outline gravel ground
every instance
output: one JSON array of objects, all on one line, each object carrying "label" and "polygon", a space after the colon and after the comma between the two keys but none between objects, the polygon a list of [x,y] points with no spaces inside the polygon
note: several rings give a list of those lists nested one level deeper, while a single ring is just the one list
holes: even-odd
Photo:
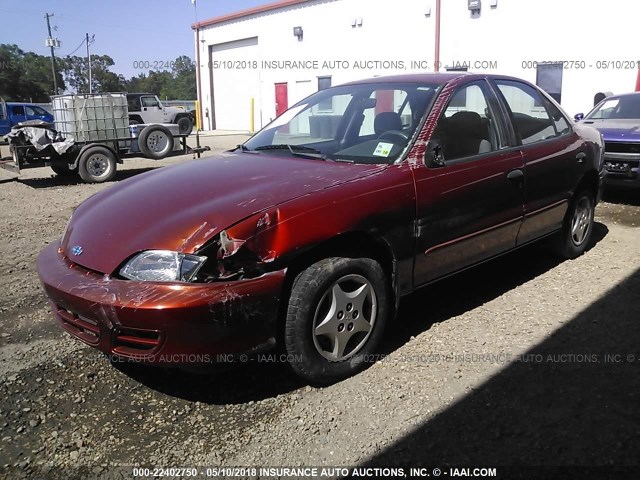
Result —
[{"label": "gravel ground", "polygon": [[[321,390],[304,385],[280,362],[254,362],[230,370],[199,374],[115,364],[61,331],[54,322],[38,282],[34,264],[38,251],[59,236],[74,206],[106,185],[67,184],[52,176],[48,168],[27,170],[20,181],[0,184],[0,289],[0,478],[131,478],[131,465],[176,467],[190,465],[229,466],[336,466],[413,464],[428,465],[639,465],[639,438],[640,298],[640,195],[625,193],[611,195],[598,207],[594,246],[578,260],[560,262],[542,246],[531,247],[419,291],[403,301],[398,323],[389,330],[383,358],[362,374]],[[133,158],[120,167],[117,180],[187,158],[178,157],[160,162]],[[240,142],[244,137],[208,137],[214,153]]]}]

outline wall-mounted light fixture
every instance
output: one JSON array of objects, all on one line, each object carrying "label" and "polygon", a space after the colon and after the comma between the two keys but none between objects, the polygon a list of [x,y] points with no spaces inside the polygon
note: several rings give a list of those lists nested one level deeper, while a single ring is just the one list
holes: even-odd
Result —
[{"label": "wall-mounted light fixture", "polygon": [[427,18],[431,16],[431,6],[426,6],[425,9],[424,14]]},{"label": "wall-mounted light fixture", "polygon": [[498,2],[498,0],[490,0],[490,6],[492,9],[497,8]]},{"label": "wall-mounted light fixture", "polygon": [[301,26],[297,26],[293,28],[293,31],[294,37],[295,35],[300,42],[303,38],[303,30]]},{"label": "wall-mounted light fixture", "polygon": [[471,14],[472,18],[476,18],[480,16],[481,8],[481,0],[468,0],[468,8],[471,12]]}]

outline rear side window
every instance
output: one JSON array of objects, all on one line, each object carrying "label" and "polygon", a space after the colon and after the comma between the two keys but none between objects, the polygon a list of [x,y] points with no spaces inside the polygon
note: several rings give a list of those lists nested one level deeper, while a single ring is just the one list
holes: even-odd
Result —
[{"label": "rear side window", "polygon": [[[513,119],[513,126],[519,141],[524,145],[546,140],[557,136],[556,126],[554,121],[550,116],[545,107],[545,99],[535,89],[528,85],[520,82],[499,80],[496,83],[512,113]],[[564,117],[560,114],[561,119]]]},{"label": "rear side window", "polygon": [[24,107],[22,106],[14,106],[13,105],[12,110],[13,115],[25,115]]}]

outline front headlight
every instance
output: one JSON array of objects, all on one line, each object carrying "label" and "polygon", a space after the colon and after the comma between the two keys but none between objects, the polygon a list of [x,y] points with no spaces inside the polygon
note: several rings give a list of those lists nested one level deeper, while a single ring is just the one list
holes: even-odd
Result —
[{"label": "front headlight", "polygon": [[144,281],[167,282],[177,281],[182,282],[189,282],[193,280],[198,271],[207,259],[207,257],[162,250],[149,250],[141,253],[133,257],[121,268],[120,273],[123,277],[133,280]]}]

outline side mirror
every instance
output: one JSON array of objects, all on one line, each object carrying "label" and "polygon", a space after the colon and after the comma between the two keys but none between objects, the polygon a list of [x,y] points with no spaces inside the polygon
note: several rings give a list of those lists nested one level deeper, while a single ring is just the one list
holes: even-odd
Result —
[{"label": "side mirror", "polygon": [[437,168],[445,166],[445,161],[442,150],[442,146],[438,142],[430,141],[427,144],[425,155],[425,163],[427,167]]},{"label": "side mirror", "polygon": [[579,113],[574,116],[574,120],[577,122],[578,121],[580,121],[584,119],[584,115],[583,113]]}]

